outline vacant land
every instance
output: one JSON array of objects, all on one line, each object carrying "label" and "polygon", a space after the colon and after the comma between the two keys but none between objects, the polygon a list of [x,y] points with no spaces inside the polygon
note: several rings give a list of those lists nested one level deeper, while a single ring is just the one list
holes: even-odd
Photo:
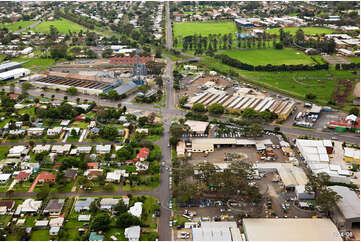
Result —
[{"label": "vacant land", "polygon": [[45,21],[43,22],[31,29],[32,30],[36,32],[40,32],[47,33],[50,31],[50,26],[52,25],[62,34],[67,34],[69,31],[74,32],[80,32],[80,30],[84,30],[83,31],[87,30],[86,28],[80,25],[65,19],[60,19],[62,20],[49,21]]},{"label": "vacant land", "polygon": [[328,105],[328,101],[332,101],[332,95],[340,80],[354,80],[355,83],[359,81],[359,76],[349,71],[337,71],[331,68],[328,72],[324,70],[320,71],[286,72],[254,72],[241,70],[223,64],[211,57],[205,57],[200,63],[212,70],[213,70],[226,74],[230,72],[231,70],[237,73],[244,80],[258,84],[270,89],[284,93],[301,99],[305,99],[305,94],[312,93],[316,95],[316,97],[313,101],[323,105]]},{"label": "vacant land", "polygon": [[313,60],[302,52],[290,48],[286,48],[281,50],[271,49],[258,49],[236,50],[229,50],[217,52],[220,54],[225,54],[242,62],[253,65],[265,65],[269,64],[276,65],[280,65],[284,64],[291,65],[303,64],[307,65],[311,64],[315,64]]},{"label": "vacant land", "polygon": [[[328,28],[318,27],[302,27],[304,28],[300,28],[303,30],[305,35],[316,35],[329,34],[333,33],[333,30]],[[299,29],[301,29],[298,27],[287,27],[282,29],[286,32],[290,32],[293,36],[297,31]],[[271,34],[275,34],[279,35],[279,29],[281,28],[273,28],[266,31]]]},{"label": "vacant land", "polygon": [[54,59],[38,58],[15,58],[11,61],[22,62],[29,61],[23,65],[24,68],[28,68],[34,71],[42,71],[46,70],[49,66],[52,66],[55,62],[55,60]]},{"label": "vacant land", "polygon": [[22,22],[5,23],[0,24],[0,28],[2,29],[3,28],[7,28],[10,32],[19,30],[31,25],[37,21],[20,21]]},{"label": "vacant land", "polygon": [[174,23],[173,25],[174,37],[185,36],[197,34],[198,35],[207,36],[210,34],[226,34],[233,33],[237,32],[237,30],[234,22],[185,22],[181,23]]}]

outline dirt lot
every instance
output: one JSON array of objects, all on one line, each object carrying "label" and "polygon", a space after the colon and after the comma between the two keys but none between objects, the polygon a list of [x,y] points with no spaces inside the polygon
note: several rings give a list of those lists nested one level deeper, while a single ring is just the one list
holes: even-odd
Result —
[{"label": "dirt lot", "polygon": [[358,97],[359,99],[360,95],[360,82],[358,82],[355,86],[353,93],[354,98],[355,97]]},{"label": "dirt lot", "polygon": [[[208,77],[203,77],[198,79],[191,84],[188,84],[186,83],[187,90],[181,90],[179,93],[180,96],[187,95],[193,96],[196,93],[200,93],[204,91],[198,88],[200,85],[204,85],[205,83],[209,81],[213,81],[215,82],[217,86],[231,87],[232,85],[229,81],[217,76],[210,76]],[[227,91],[230,95],[234,91],[230,88],[226,88],[225,91]]]},{"label": "dirt lot", "polygon": [[338,56],[323,56],[323,59],[330,64],[336,65],[337,64],[350,64],[351,62],[342,57]]}]

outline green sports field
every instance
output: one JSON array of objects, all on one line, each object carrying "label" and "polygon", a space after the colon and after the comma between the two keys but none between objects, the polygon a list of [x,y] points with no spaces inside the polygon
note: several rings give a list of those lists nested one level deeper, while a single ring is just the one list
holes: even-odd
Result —
[{"label": "green sports field", "polygon": [[[332,29],[321,27],[302,27],[304,28],[300,28],[303,30],[305,35],[315,35],[330,34],[334,32]],[[297,31],[299,29],[301,29],[298,27],[285,27],[287,28],[283,28],[284,32],[290,32],[293,36]],[[281,28],[275,28],[267,30],[267,33],[279,35],[279,29]]]},{"label": "green sports field", "polygon": [[303,53],[303,52],[295,50],[291,48],[286,48],[281,50],[271,49],[258,49],[236,50],[232,50],[220,51],[216,54],[225,54],[242,62],[253,65],[265,65],[269,64],[276,65],[280,65],[284,64],[291,65],[304,64],[306,65],[311,64],[315,64],[313,60],[308,56]]},{"label": "green sports field", "polygon": [[181,36],[185,36],[197,34],[198,35],[207,36],[210,34],[226,34],[233,33],[237,32],[237,30],[234,22],[190,22],[174,23],[173,26],[174,36],[176,37]]},{"label": "green sports field", "polygon": [[82,26],[70,21],[65,19],[60,19],[62,20],[48,21],[43,22],[31,29],[32,30],[36,32],[48,33],[50,30],[50,26],[52,25],[57,28],[58,32],[62,34],[66,34],[70,31],[69,30],[72,32],[80,32],[80,30],[84,30],[83,31],[87,30],[86,28]]},{"label": "green sports field", "polygon": [[24,28],[36,22],[37,21],[19,21],[21,22],[5,23],[0,24],[0,28],[7,28],[10,32],[19,30]]},{"label": "green sports field", "polygon": [[53,59],[39,58],[13,58],[12,61],[21,62],[29,61],[23,65],[24,68],[28,68],[34,71],[42,71],[46,70],[49,66],[52,66],[55,62],[55,60]]}]

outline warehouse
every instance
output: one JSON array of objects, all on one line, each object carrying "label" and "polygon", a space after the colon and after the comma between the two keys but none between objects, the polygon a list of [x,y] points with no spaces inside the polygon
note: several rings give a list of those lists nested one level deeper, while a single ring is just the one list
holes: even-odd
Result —
[{"label": "warehouse", "polygon": [[192,233],[193,241],[241,241],[242,239],[239,228],[237,227],[237,223],[235,222],[201,222],[201,226],[198,228],[192,228]]},{"label": "warehouse", "polygon": [[123,84],[119,86],[114,89],[119,95],[127,95],[132,93],[137,90],[137,85],[132,81],[127,82],[129,83]]},{"label": "warehouse", "polygon": [[328,147],[330,143],[333,144],[325,139],[325,141],[321,140],[309,140],[297,139],[296,141],[296,145],[301,153],[304,159],[305,163],[309,164],[314,163],[327,163],[328,165],[329,160],[328,151],[327,153],[326,144]]},{"label": "warehouse", "polygon": [[247,241],[342,241],[342,238],[335,225],[330,219],[322,218],[323,219],[305,218],[265,218],[267,219],[259,218],[247,218],[242,221],[244,233]]},{"label": "warehouse", "polygon": [[23,63],[13,62],[4,62],[0,64],[0,73],[3,72],[9,71],[14,69],[21,68]]},{"label": "warehouse", "polygon": [[12,69],[12,70],[0,73],[0,81],[7,81],[23,77],[30,74],[31,73],[30,70],[23,68],[18,68],[16,69]]},{"label": "warehouse", "polygon": [[[39,87],[45,87],[55,89],[59,89],[65,91],[70,87],[76,87],[80,93],[87,94],[93,94],[98,95],[106,90],[110,90],[112,88],[111,83],[98,81],[94,80],[94,77],[87,79],[86,80],[86,76],[77,75],[73,75],[70,77],[64,77],[52,75],[48,75],[42,78],[32,81],[32,85]],[[74,77],[79,76],[79,79]]]},{"label": "warehouse", "polygon": [[343,186],[330,186],[328,188],[334,191],[342,197],[337,204],[337,208],[332,215],[333,220],[340,229],[345,229],[348,231],[354,227],[360,228],[360,200],[356,193],[348,188]]}]

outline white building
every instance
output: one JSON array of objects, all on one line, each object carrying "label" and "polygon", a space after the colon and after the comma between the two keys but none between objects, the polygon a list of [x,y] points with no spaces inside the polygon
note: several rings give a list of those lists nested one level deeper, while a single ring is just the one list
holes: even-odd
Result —
[{"label": "white building", "polygon": [[139,227],[141,226],[130,226],[132,227],[125,228],[124,234],[125,238],[129,239],[127,240],[130,241],[139,241],[141,228]]},{"label": "white building", "polygon": [[236,222],[201,222],[201,226],[199,228],[195,227],[192,228],[192,231],[193,241],[240,241],[242,240],[239,228],[237,226]]},{"label": "white building", "polygon": [[9,148],[8,157],[11,158],[18,158],[22,156],[23,155],[27,155],[29,151],[29,150],[26,146],[20,145],[18,146],[13,146],[10,150]]},{"label": "white building", "polygon": [[33,148],[33,152],[36,153],[40,153],[46,151],[50,151],[51,147],[52,146],[48,144],[44,145],[38,144]]},{"label": "white building", "polygon": [[55,127],[53,128],[49,128],[47,131],[47,135],[50,136],[56,136],[60,135],[63,130],[63,127]]},{"label": "white building", "polygon": [[110,152],[111,150],[111,145],[107,144],[109,145],[96,145],[96,153],[101,154],[106,154]]},{"label": "white building", "polygon": [[142,211],[142,204],[144,203],[140,202],[136,202],[132,207],[130,207],[128,212],[134,216],[135,216],[139,218],[141,217]]},{"label": "white building", "polygon": [[17,209],[16,210],[15,215],[17,215],[29,213],[37,213],[41,207],[42,203],[42,201],[36,201],[33,199],[26,199],[22,204],[18,205]]},{"label": "white building", "polygon": [[117,205],[119,203],[120,199],[110,198],[104,198],[100,200],[100,208],[104,210],[112,210],[116,204]]},{"label": "white building", "polygon": [[7,81],[20,78],[29,75],[31,73],[30,70],[23,68],[17,68],[12,70],[0,73],[0,81]]},{"label": "white building", "polygon": [[8,183],[9,179],[10,181],[11,175],[12,174],[0,174],[0,184],[4,184]]},{"label": "white building", "polygon": [[52,150],[50,150],[54,153],[63,155],[69,153],[69,152],[71,148],[71,144],[66,144],[62,145],[53,145]]},{"label": "white building", "polygon": [[296,141],[296,145],[304,158],[306,164],[317,163],[329,163],[329,157],[325,146],[325,142],[322,140],[309,140],[297,139]]}]

